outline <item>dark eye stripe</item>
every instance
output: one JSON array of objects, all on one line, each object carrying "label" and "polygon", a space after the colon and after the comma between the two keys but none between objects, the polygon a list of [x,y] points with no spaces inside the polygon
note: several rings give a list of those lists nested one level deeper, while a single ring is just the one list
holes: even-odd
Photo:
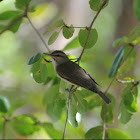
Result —
[{"label": "dark eye stripe", "polygon": [[55,56],[62,57],[64,56],[57,54],[59,55],[53,55]]}]

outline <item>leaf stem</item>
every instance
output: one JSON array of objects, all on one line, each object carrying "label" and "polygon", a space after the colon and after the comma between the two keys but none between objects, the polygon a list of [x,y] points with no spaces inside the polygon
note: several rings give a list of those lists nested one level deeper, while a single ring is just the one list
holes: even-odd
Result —
[{"label": "leaf stem", "polygon": [[90,34],[92,27],[98,16],[101,11],[106,3],[107,3],[108,0],[105,0],[96,14],[91,23],[88,29],[88,33],[87,38],[84,45],[83,49],[77,61],[79,63],[85,50],[87,43],[89,39]]}]

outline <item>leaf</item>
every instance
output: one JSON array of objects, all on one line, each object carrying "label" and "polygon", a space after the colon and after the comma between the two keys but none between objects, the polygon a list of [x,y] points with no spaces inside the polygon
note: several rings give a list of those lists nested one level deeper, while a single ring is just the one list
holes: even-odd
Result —
[{"label": "leaf", "polygon": [[129,38],[128,36],[129,42],[135,41],[139,36],[140,38],[140,24],[139,24],[135,27],[134,28],[130,33]]},{"label": "leaf", "polygon": [[42,125],[48,135],[53,139],[61,139],[63,134],[62,131],[58,130],[55,129],[52,123],[43,123]]},{"label": "leaf", "polygon": [[124,88],[122,96],[122,101],[123,99],[124,104],[126,107],[128,111],[132,112],[136,112],[138,107],[137,108],[137,103],[138,89],[136,85],[135,88],[133,84],[126,84],[128,85]]},{"label": "leaf", "polygon": [[121,101],[119,108],[119,112],[118,119],[119,119],[121,123],[125,124],[131,120],[131,117],[133,114],[129,112],[128,111],[126,108],[126,106],[125,106],[123,101]]},{"label": "leaf", "polygon": [[24,10],[27,4],[28,4],[32,1],[30,0],[16,0],[15,2],[15,6],[17,9]]},{"label": "leaf", "polygon": [[88,104],[86,100],[81,97],[80,94],[74,93],[73,96],[76,102],[76,106],[74,107],[77,107],[77,111],[81,114],[85,114],[83,113],[87,112],[88,108]]},{"label": "leaf", "polygon": [[0,14],[0,20],[7,20],[11,19],[15,17],[17,17],[17,15],[21,15],[21,12],[17,11],[15,11],[9,10],[11,11],[7,11]]},{"label": "leaf", "polygon": [[76,37],[66,45],[63,50],[65,50],[63,51],[67,50],[79,47],[80,45],[78,37]]},{"label": "leaf", "polygon": [[134,15],[139,22],[140,20],[140,1],[138,0],[133,0],[133,3]]},{"label": "leaf", "polygon": [[58,37],[59,33],[58,32],[54,32],[51,36],[48,41],[48,45],[49,45],[53,44]]},{"label": "leaf", "polygon": [[48,70],[47,69],[47,65],[42,63],[43,62],[37,61],[38,62],[34,63],[31,69],[31,71],[33,75],[34,80],[38,83],[45,83],[46,79],[47,81],[48,74],[47,76]]},{"label": "leaf", "polygon": [[[21,19],[9,29],[7,30],[13,31],[11,32],[16,33],[18,30],[22,22],[22,19]],[[15,20],[19,18],[21,15],[18,15],[12,19],[11,22],[8,23],[8,26],[15,22]]]},{"label": "leaf", "polygon": [[106,139],[113,139],[111,140],[116,139],[130,139],[130,137],[129,137],[125,134],[119,130],[115,129],[107,129],[106,132]]},{"label": "leaf", "polygon": [[127,54],[128,56],[128,53],[131,51],[132,47],[127,45],[123,48],[125,48],[124,51],[124,59],[127,55],[127,60],[126,58],[126,60],[121,66],[118,70],[118,75],[122,76],[122,75],[126,74],[133,69],[136,63],[136,58],[137,58],[135,50],[132,50],[131,55],[130,53],[128,57]]},{"label": "leaf", "polygon": [[0,113],[7,113],[8,112],[10,108],[10,104],[7,98],[1,95],[0,96]]},{"label": "leaf", "polygon": [[100,97],[101,96],[96,95],[92,97],[88,102],[88,107],[90,110],[96,107],[101,106],[102,101]]},{"label": "leaf", "polygon": [[40,129],[38,125],[39,123],[39,121],[33,117],[30,116],[25,114],[26,115],[20,115],[18,116],[13,118],[10,122],[11,126],[14,128],[17,133],[24,136],[28,136],[32,134]]},{"label": "leaf", "polygon": [[[89,3],[91,9],[95,11],[98,11],[103,3],[104,3],[105,0],[90,0]],[[108,0],[106,4],[103,8],[104,8],[108,5],[109,1],[110,0]]]},{"label": "leaf", "polygon": [[38,61],[38,59],[39,61],[42,56],[42,54],[40,53],[38,53],[34,56],[33,56],[28,60],[27,65],[31,65]]},{"label": "leaf", "polygon": [[113,43],[113,47],[116,47],[121,45],[125,43],[128,43],[128,37],[124,37],[120,38],[114,41]]},{"label": "leaf", "polygon": [[86,132],[85,137],[87,139],[102,139],[103,131],[103,126],[97,126],[92,128]]},{"label": "leaf", "polygon": [[48,30],[43,34],[46,35],[48,34],[57,28],[62,26],[65,25],[64,21],[61,19],[58,20],[50,26],[49,30]]},{"label": "leaf", "polygon": [[[96,43],[98,38],[98,34],[96,30],[97,29],[91,29],[91,30],[88,41],[86,47],[86,49],[93,47]],[[78,35],[79,41],[82,47],[84,47],[85,43],[87,39],[88,33],[90,31],[86,30],[83,30],[81,28]]]},{"label": "leaf", "polygon": [[76,102],[74,98],[72,96],[72,99],[70,105],[69,118],[70,123],[71,123],[74,128],[78,127],[78,123],[76,119],[77,110],[76,106]]},{"label": "leaf", "polygon": [[67,39],[71,38],[73,36],[74,30],[73,25],[69,26],[71,27],[63,27],[63,36]]},{"label": "leaf", "polygon": [[49,89],[45,95],[43,99],[43,103],[47,105],[46,111],[50,118],[54,121],[58,121],[60,119],[63,109],[66,104],[65,101],[66,103],[65,99],[62,99],[59,93],[59,87],[60,86],[57,85],[53,86],[50,88]]},{"label": "leaf", "polygon": [[105,116],[105,122],[112,123],[113,123],[113,119],[115,107],[115,102],[116,104],[115,99],[111,94],[107,94],[107,98],[108,97],[111,99],[112,103],[108,105],[107,104],[104,111],[104,104],[102,105],[101,116],[102,120],[104,120],[104,114]]},{"label": "leaf", "polygon": [[116,54],[114,59],[112,63],[112,65],[109,71],[108,75],[110,78],[115,76],[122,61],[124,53],[124,47],[123,47],[120,49],[119,50]]}]

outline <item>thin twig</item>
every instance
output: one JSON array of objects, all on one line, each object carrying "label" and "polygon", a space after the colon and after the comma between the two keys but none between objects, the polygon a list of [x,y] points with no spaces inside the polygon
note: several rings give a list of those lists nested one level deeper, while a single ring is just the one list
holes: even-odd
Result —
[{"label": "thin twig", "polygon": [[89,27],[74,27],[65,25],[62,27],[73,28],[83,28],[87,29]]},{"label": "thin twig", "polygon": [[103,8],[105,4],[106,4],[108,0],[105,0],[98,11],[93,19],[93,20],[90,25],[88,29],[88,33],[87,38],[84,45],[83,49],[77,61],[79,63],[85,50],[87,43],[89,39],[90,33],[93,25],[99,14]]},{"label": "thin twig", "polygon": [[71,95],[73,93],[71,93],[73,86],[72,84],[72,88],[71,86],[69,93],[68,104],[67,113],[65,125],[64,129],[63,136],[62,140],[64,140],[65,135],[67,126],[68,119],[70,107]]},{"label": "thin twig", "polygon": [[[104,114],[103,119],[103,133],[102,140],[106,139],[105,138],[105,134],[106,130],[105,132],[106,128],[105,115],[106,108],[106,104],[104,102],[103,107],[104,107],[103,110]],[[131,49],[121,63],[120,66],[121,67],[128,58],[131,53],[133,50],[135,46],[132,44],[128,44],[133,47]],[[104,94],[106,94],[112,85],[115,79],[116,79],[116,75],[115,78],[114,76],[110,83],[106,90],[105,90]]]},{"label": "thin twig", "polygon": [[32,27],[39,37],[49,52],[51,52],[51,51],[45,42],[43,38],[39,32],[35,27],[28,16],[27,17],[27,18]]}]

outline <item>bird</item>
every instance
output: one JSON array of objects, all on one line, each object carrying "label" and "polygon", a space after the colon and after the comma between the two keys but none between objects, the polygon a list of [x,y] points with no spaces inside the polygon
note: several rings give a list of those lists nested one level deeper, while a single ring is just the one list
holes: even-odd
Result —
[{"label": "bird", "polygon": [[79,87],[82,87],[88,90],[98,94],[107,104],[111,103],[111,100],[98,88],[99,84],[93,79],[87,71],[82,68],[76,63],[70,60],[66,54],[62,51],[58,50],[56,50],[51,53],[43,53],[46,55],[50,57],[52,61],[53,65],[57,75],[63,80],[70,84],[75,85]]}]

